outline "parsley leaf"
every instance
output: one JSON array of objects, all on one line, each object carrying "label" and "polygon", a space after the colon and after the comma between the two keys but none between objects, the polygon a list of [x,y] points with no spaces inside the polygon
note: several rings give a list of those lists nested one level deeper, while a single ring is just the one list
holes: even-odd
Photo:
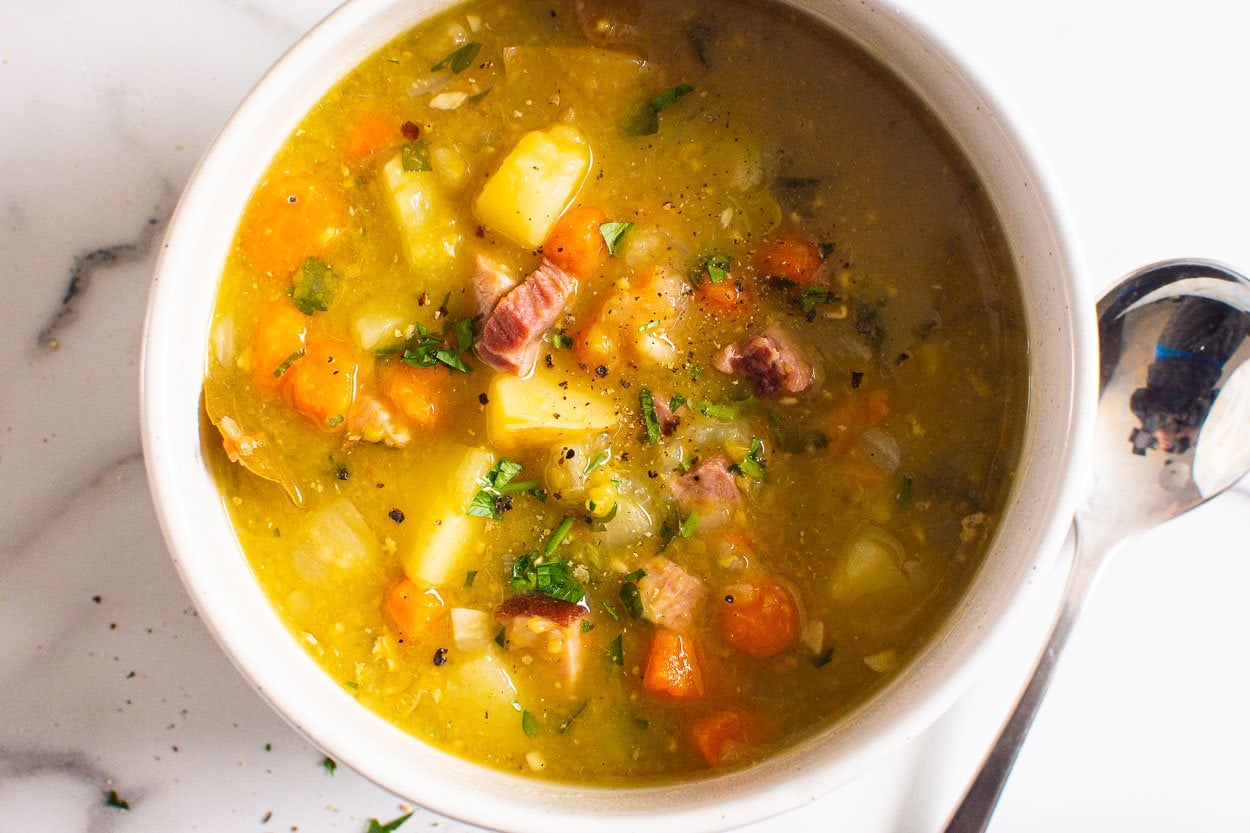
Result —
[{"label": "parsley leaf", "polygon": [[612,662],[619,666],[623,666],[623,633],[617,636],[610,645],[609,652],[609,657]]},{"label": "parsley leaf", "polygon": [[[510,500],[504,500],[505,495],[511,492],[505,491],[524,466],[518,462],[505,458],[498,461],[486,475],[479,482],[481,489],[475,494],[466,510],[466,514],[475,517],[482,517],[500,521],[503,511],[509,508]],[[537,490],[537,483],[532,481],[523,484],[527,489],[514,491]]]},{"label": "parsley leaf", "polygon": [[431,170],[430,155],[428,145],[424,140],[418,139],[405,144],[401,150],[401,167],[404,172],[422,172]]},{"label": "parsley leaf", "polygon": [[732,260],[727,256],[717,255],[708,258],[703,265],[703,270],[707,275],[710,282],[714,284],[720,283],[727,278],[732,265]]},{"label": "parsley leaf", "polygon": [[687,83],[682,83],[663,92],[649,103],[644,105],[638,112],[625,123],[624,130],[627,135],[639,136],[652,135],[658,132],[659,128],[658,114],[671,106],[680,99],[694,91],[694,87]]},{"label": "parsley leaf", "polygon": [[686,519],[682,521],[678,531],[682,538],[691,538],[698,527],[699,521],[697,514],[692,512]]},{"label": "parsley leaf", "polygon": [[284,360],[281,365],[273,371],[274,378],[281,378],[290,368],[293,364],[304,356],[306,352],[305,347],[300,347]]},{"label": "parsley leaf", "polygon": [[551,339],[553,348],[559,350],[570,349],[573,345],[573,339],[569,336],[562,333],[553,333]]},{"label": "parsley leaf", "polygon": [[661,430],[655,408],[653,395],[649,389],[643,387],[639,394],[640,403],[648,444],[653,445],[658,441],[661,434]]},{"label": "parsley leaf", "polygon": [[643,618],[644,610],[641,592],[637,582],[647,574],[644,570],[638,569],[626,575],[619,594],[620,598],[630,615],[638,619]]},{"label": "parsley leaf", "polygon": [[600,233],[609,251],[610,256],[615,256],[618,252],[621,241],[625,234],[634,227],[634,223],[630,222],[608,222],[600,225],[599,228]]},{"label": "parsley leaf", "polygon": [[702,400],[697,404],[696,409],[700,413],[722,422],[730,422],[738,418],[742,408],[755,404],[758,400],[755,396],[750,396],[745,399],[727,403],[715,403],[709,400]]},{"label": "parsley leaf", "polygon": [[687,83],[682,83],[663,92],[652,101],[650,105],[652,112],[658,114],[669,107],[683,97],[694,91],[694,87]]},{"label": "parsley leaf", "polygon": [[573,524],[573,517],[565,517],[555,531],[545,547],[544,552],[545,556],[552,556],[559,545],[567,535]]},{"label": "parsley leaf", "polygon": [[831,290],[825,287],[808,287],[800,294],[799,303],[805,312],[812,312],[820,305],[835,303],[840,300],[839,296]]},{"label": "parsley leaf", "polygon": [[464,588],[472,588],[478,572],[477,570],[471,570],[466,573],[466,578],[464,584]]},{"label": "parsley leaf", "polygon": [[483,45],[479,42],[468,42],[452,52],[432,67],[429,71],[436,72],[449,66],[453,74],[459,74],[470,67]]},{"label": "parsley leaf", "polygon": [[321,764],[328,774],[333,775],[335,774],[337,767],[337,763],[332,759],[328,757],[324,757]]},{"label": "parsley leaf", "polygon": [[393,833],[411,817],[414,813],[410,812],[385,824],[380,823],[377,819],[371,817],[366,833]]},{"label": "parsley leaf", "polygon": [[[443,365],[454,371],[467,373],[471,370],[464,362],[460,354],[467,351],[471,345],[471,321],[467,332],[462,322],[458,321],[452,325],[454,345],[450,343],[446,335],[434,337],[426,327],[418,322],[416,335],[408,342],[403,351],[400,361],[411,366],[429,368]],[[465,345],[462,349],[452,349],[461,347],[461,343]]]},{"label": "parsley leaf", "polygon": [[522,730],[527,737],[533,737],[537,732],[539,728],[539,724],[537,718],[527,710],[522,712],[522,719],[521,724]]},{"label": "parsley leaf", "polygon": [[763,444],[759,437],[753,437],[749,450],[743,460],[731,466],[730,471],[761,481],[766,479],[765,462],[763,455]]},{"label": "parsley leaf", "polygon": [[901,479],[900,488],[897,497],[898,506],[903,509],[907,509],[911,507],[913,492],[913,481],[911,477],[903,476]]},{"label": "parsley leaf", "polygon": [[329,265],[317,258],[311,257],[305,260],[300,269],[293,278],[289,293],[291,299],[296,308],[306,315],[311,315],[318,311],[327,311],[338,289],[340,280]]},{"label": "parsley leaf", "polygon": [[588,474],[596,468],[608,462],[610,458],[610,452],[605,449],[588,462],[584,470],[584,474]]},{"label": "parsley leaf", "polygon": [[509,587],[516,592],[535,592],[572,603],[579,603],[585,596],[585,590],[573,575],[570,562],[564,561],[546,562],[536,549],[517,558],[511,569]]},{"label": "parsley leaf", "polygon": [[679,393],[672,396],[669,403],[669,408],[670,412],[675,412],[684,405],[686,404],[687,400],[685,396]]},{"label": "parsley leaf", "polygon": [[112,807],[117,809],[126,810],[131,810],[129,802],[121,798],[115,790],[110,790],[107,795],[105,801],[106,806]]}]

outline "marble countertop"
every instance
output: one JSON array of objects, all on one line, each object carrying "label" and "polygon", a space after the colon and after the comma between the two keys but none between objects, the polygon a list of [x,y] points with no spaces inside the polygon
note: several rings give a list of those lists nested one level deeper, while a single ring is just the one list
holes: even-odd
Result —
[{"label": "marble countertop", "polygon": [[[327,772],[321,754],[271,712],[242,680],[198,621],[170,563],[148,499],[137,429],[138,340],[156,243],[190,170],[228,114],[270,63],[334,5],[333,0],[5,0],[0,13],[0,480],[0,832],[364,831],[368,818],[391,819],[410,808],[343,767]],[[1100,291],[1138,265],[1173,256],[1204,256],[1250,270],[1250,107],[1249,5],[1235,0],[1013,0],[907,0],[901,4],[927,22],[1012,98],[1051,157]],[[994,832],[1250,830],[1250,711],[1249,496],[1232,493],[1125,547],[1084,616],[995,819]],[[1062,578],[1056,574],[1014,620],[999,663],[936,726],[841,791],[796,812],[752,828],[753,833],[838,829],[847,833],[937,832],[1011,704],[1040,643]],[[419,810],[403,830],[470,828]],[[105,805],[110,789],[129,804],[128,811]]]}]

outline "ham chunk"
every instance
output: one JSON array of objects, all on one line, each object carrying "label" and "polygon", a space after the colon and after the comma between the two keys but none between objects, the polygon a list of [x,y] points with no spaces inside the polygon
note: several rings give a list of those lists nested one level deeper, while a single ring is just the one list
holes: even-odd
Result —
[{"label": "ham chunk", "polygon": [[640,592],[644,618],[657,625],[681,632],[689,628],[706,593],[703,583],[668,559],[661,557],[654,557],[641,565],[646,574],[636,583]]},{"label": "ham chunk", "polygon": [[815,381],[815,370],[783,329],[773,325],[759,335],[749,338],[738,344],[726,347],[713,358],[713,365],[717,370],[729,374],[742,374],[751,378],[756,392],[761,398],[781,393],[800,393],[808,389]]},{"label": "ham chunk", "polygon": [[475,272],[472,279],[472,284],[480,313],[484,316],[489,316],[501,299],[516,286],[516,281],[507,267],[484,255],[477,254]]},{"label": "ham chunk", "polygon": [[566,680],[571,684],[575,683],[584,664],[581,621],[588,613],[581,606],[536,593],[528,593],[508,598],[496,611],[496,617],[506,628],[506,644],[509,649],[527,650],[536,658],[554,663],[563,669]]},{"label": "ham chunk", "polygon": [[394,414],[380,401],[368,395],[358,399],[352,407],[346,428],[348,439],[372,442],[381,442],[389,446],[399,448],[406,446],[411,439],[410,429],[400,417]]},{"label": "ham chunk", "polygon": [[670,490],[684,515],[699,514],[699,528],[712,528],[726,521],[733,509],[740,505],[742,498],[733,476],[729,471],[730,461],[721,454],[701,461],[691,471],[670,480]]},{"label": "ham chunk", "polygon": [[542,337],[560,318],[577,287],[576,280],[545,259],[538,269],[501,299],[487,318],[475,348],[478,358],[496,370],[527,376],[536,364]]}]

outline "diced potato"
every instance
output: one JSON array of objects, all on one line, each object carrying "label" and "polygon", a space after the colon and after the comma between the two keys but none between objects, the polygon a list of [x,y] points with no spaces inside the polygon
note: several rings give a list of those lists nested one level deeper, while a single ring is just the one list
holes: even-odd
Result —
[{"label": "diced potato", "polygon": [[483,520],[465,514],[467,507],[480,487],[479,483],[495,463],[494,455],[486,448],[463,448],[450,468],[450,473],[445,477],[432,466],[428,476],[438,477],[441,487],[433,498],[419,511],[412,512],[404,526],[411,536],[403,545],[400,553],[403,570],[411,580],[436,586],[445,585],[453,580],[462,581],[466,567],[464,560],[475,536],[475,527]]},{"label": "diced potato", "polygon": [[618,414],[613,405],[598,394],[571,383],[562,388],[558,379],[541,374],[526,378],[500,373],[491,382],[487,412],[488,431],[492,442],[500,448],[552,444],[575,436],[606,431],[614,427],[618,421]]},{"label": "diced potato", "polygon": [[400,155],[396,155],[382,168],[382,181],[387,191],[397,221],[406,259],[430,283],[422,288],[432,296],[440,297],[451,288],[452,268],[462,237],[458,230],[456,217],[433,171],[404,171]]},{"label": "diced potato", "polygon": [[399,346],[405,339],[406,330],[410,323],[410,318],[398,312],[378,312],[364,314],[357,318],[354,324],[354,328],[358,343],[363,350],[370,353]]},{"label": "diced potato", "polygon": [[901,568],[904,552],[900,543],[881,528],[866,525],[851,541],[833,569],[831,587],[831,593],[835,601],[842,603],[853,602],[868,594],[884,591],[901,591],[907,588],[909,583]]},{"label": "diced potato", "polygon": [[475,202],[475,211],[481,221],[523,247],[535,248],[542,244],[557,219],[574,199],[591,166],[591,148],[582,135],[570,125],[557,125],[545,131],[533,131],[524,135],[487,181]]},{"label": "diced potato", "polygon": [[298,534],[294,542],[293,557],[296,570],[306,581],[315,584],[334,580],[338,572],[379,560],[381,549],[378,540],[357,508],[347,499],[339,499],[313,515]]},{"label": "diced potato", "polygon": [[880,674],[886,674],[893,670],[898,664],[898,656],[896,651],[892,649],[887,649],[865,657],[863,662],[871,669]]}]

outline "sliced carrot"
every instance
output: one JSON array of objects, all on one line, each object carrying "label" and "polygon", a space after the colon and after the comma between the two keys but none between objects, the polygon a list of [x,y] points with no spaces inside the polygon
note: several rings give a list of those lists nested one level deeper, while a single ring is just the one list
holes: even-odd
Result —
[{"label": "sliced carrot", "polygon": [[722,636],[728,644],[750,655],[761,659],[771,657],[786,649],[797,638],[799,619],[797,603],[790,591],[772,579],[760,579],[748,585],[743,585],[726,594],[726,602],[722,608],[721,625]]},{"label": "sliced carrot", "polygon": [[434,368],[425,369],[399,364],[390,373],[386,381],[386,396],[409,418],[420,425],[431,426],[437,423],[442,410],[449,375]]},{"label": "sliced carrot", "polygon": [[253,195],[240,227],[239,237],[242,253],[257,271],[283,277],[292,274],[308,256],[321,250],[346,225],[348,213],[345,201],[337,192],[318,179],[308,174],[286,174],[278,173],[262,183]]},{"label": "sliced carrot", "polygon": [[774,233],[767,239],[757,258],[757,267],[763,275],[783,278],[804,285],[810,284],[814,279],[822,263],[821,250],[813,242],[794,229],[785,229]]},{"label": "sliced carrot", "polygon": [[703,280],[698,287],[697,294],[704,305],[716,311],[735,314],[745,312],[748,308],[748,296],[745,290],[731,274],[717,283],[713,283],[709,280]]},{"label": "sliced carrot", "polygon": [[356,166],[367,160],[379,151],[391,145],[398,145],[401,139],[400,122],[395,118],[379,111],[366,112],[353,125],[342,141],[341,150],[344,161],[350,166]]},{"label": "sliced carrot", "polygon": [[416,640],[427,634],[447,613],[446,605],[436,588],[423,589],[409,578],[403,578],[386,593],[385,608],[391,620],[403,636],[410,640]]},{"label": "sliced carrot", "polygon": [[665,629],[656,632],[651,645],[643,680],[644,687],[647,691],[677,699],[692,699],[700,697],[705,693],[705,682],[697,647],[691,636]]},{"label": "sliced carrot", "polygon": [[609,257],[609,250],[599,227],[608,221],[606,215],[598,209],[590,206],[579,205],[569,209],[558,219],[548,235],[543,247],[544,256],[561,268],[578,276],[588,276],[599,270]]},{"label": "sliced carrot", "polygon": [[290,368],[286,375],[290,377],[288,389],[294,408],[327,430],[334,431],[341,429],[356,397],[358,365],[350,349],[343,344],[309,343],[303,358]]},{"label": "sliced carrot", "polygon": [[298,311],[288,301],[279,301],[271,304],[262,311],[253,335],[251,351],[254,383],[260,388],[277,388],[287,381],[289,372],[305,354],[305,344],[309,318]]},{"label": "sliced carrot", "polygon": [[864,414],[865,420],[869,426],[877,425],[888,416],[891,410],[891,403],[889,393],[883,389],[875,389],[866,395]]},{"label": "sliced carrot", "polygon": [[877,425],[887,417],[891,411],[891,400],[888,392],[882,389],[852,394],[851,398],[833,412],[827,421],[832,446],[836,452],[845,452],[853,441],[868,428]]},{"label": "sliced carrot", "polygon": [[723,710],[701,719],[691,727],[691,737],[697,749],[709,765],[714,766],[739,758],[746,747],[750,744],[755,733],[750,718],[739,710]]}]

